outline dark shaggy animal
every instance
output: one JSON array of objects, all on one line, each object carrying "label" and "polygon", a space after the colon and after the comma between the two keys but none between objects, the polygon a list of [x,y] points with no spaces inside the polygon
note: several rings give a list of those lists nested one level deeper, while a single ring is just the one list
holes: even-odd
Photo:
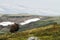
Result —
[{"label": "dark shaggy animal", "polygon": [[16,24],[11,25],[10,28],[10,32],[13,33],[17,32],[19,29],[19,25],[15,23]]}]

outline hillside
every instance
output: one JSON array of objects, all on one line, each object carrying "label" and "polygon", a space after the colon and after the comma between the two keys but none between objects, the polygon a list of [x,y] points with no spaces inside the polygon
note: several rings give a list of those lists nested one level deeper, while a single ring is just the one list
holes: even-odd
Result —
[{"label": "hillside", "polygon": [[37,37],[41,40],[60,40],[60,20],[59,22],[60,18],[59,20],[60,17],[52,17],[39,16],[35,15],[25,16],[17,16],[19,15],[9,16],[3,15],[0,19],[2,21],[10,21],[14,22],[19,23],[32,18],[40,18],[41,17],[41,20],[34,22],[28,23],[30,24],[23,25],[21,26],[20,24],[20,28],[18,32],[16,33],[11,33],[8,31],[8,27],[2,28],[4,27],[0,27],[0,40],[27,40],[29,36],[30,37],[33,36]]},{"label": "hillside", "polygon": [[50,17],[46,17],[37,15],[31,15],[25,14],[27,15],[19,14],[13,14],[15,15],[9,14],[11,15],[6,14],[4,16],[3,14],[0,18],[1,21],[9,21],[16,22],[17,23],[22,22],[29,19],[36,18],[41,18],[41,20],[44,20],[49,18]]},{"label": "hillside", "polygon": [[31,30],[27,30],[22,32],[12,33],[14,34],[9,33],[1,34],[0,36],[0,40],[27,40],[27,38],[31,36],[35,36],[39,38],[41,40],[60,40],[60,25],[56,24],[55,27],[52,25],[44,26],[46,27],[35,28]]},{"label": "hillside", "polygon": [[[38,21],[29,23],[30,24],[22,25],[18,26],[20,27],[19,32],[25,31],[26,30],[30,30],[35,28],[44,27],[48,25],[54,25],[58,23],[51,21],[53,20],[45,21],[41,21],[43,20],[39,21],[41,20]],[[1,26],[3,27],[0,26],[1,30],[0,28],[0,33],[3,32],[4,33],[9,32],[10,26],[4,26],[6,27]]]},{"label": "hillside", "polygon": [[44,27],[48,25],[53,25],[57,23],[52,21],[53,20],[46,21],[42,21],[38,20],[40,21],[30,23],[22,26],[20,26],[20,30],[18,31],[23,31],[32,29],[42,27]]}]

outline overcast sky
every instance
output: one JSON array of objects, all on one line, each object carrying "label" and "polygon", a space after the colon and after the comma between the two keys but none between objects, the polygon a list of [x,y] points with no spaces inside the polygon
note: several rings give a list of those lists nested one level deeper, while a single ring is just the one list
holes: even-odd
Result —
[{"label": "overcast sky", "polygon": [[60,0],[0,0],[0,13],[25,13],[36,14],[40,15],[53,16],[60,16]]}]

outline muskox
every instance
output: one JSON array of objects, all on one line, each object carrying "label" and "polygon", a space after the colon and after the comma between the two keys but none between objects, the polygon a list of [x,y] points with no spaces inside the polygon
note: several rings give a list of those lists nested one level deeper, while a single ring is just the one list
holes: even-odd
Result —
[{"label": "muskox", "polygon": [[13,33],[17,32],[19,29],[19,24],[14,23],[14,25],[13,23],[10,27],[10,32]]},{"label": "muskox", "polygon": [[14,33],[18,31],[19,29],[19,24],[12,22],[1,22],[0,25],[5,28],[8,28],[9,30],[9,32]]}]

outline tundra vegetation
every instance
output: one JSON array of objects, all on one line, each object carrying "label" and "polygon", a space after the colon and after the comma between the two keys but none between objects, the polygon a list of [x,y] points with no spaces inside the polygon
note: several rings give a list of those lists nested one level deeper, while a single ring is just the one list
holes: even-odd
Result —
[{"label": "tundra vegetation", "polygon": [[[32,29],[26,30],[25,31],[22,31],[20,32],[19,30],[18,32],[15,33],[10,33],[9,31],[8,33],[0,34],[0,40],[27,40],[30,36],[35,36],[35,37],[38,37],[40,40],[60,40],[60,24],[58,24],[55,22],[55,23],[50,23],[51,21],[47,21],[46,23],[45,21],[40,21],[40,22],[37,22],[33,24],[35,26],[35,28]],[[44,25],[48,23],[48,25]],[[36,24],[37,24],[37,28],[36,28]],[[43,26],[40,26],[40,24]],[[24,27],[23,30],[24,30]],[[44,23],[43,22],[44,22]],[[40,24],[39,23],[40,23]],[[42,23],[42,24],[41,24]],[[40,27],[39,26],[40,26]]]}]

